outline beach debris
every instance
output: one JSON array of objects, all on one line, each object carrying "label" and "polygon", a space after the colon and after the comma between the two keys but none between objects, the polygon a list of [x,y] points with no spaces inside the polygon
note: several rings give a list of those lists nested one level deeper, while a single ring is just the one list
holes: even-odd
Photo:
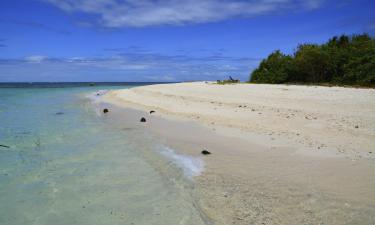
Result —
[{"label": "beach debris", "polygon": [[146,122],[146,120],[143,116],[140,120],[140,122]]},{"label": "beach debris", "polygon": [[354,127],[357,129],[360,127],[357,125]]},{"label": "beach debris", "polygon": [[149,112],[150,114],[155,113],[155,112],[156,111],[152,110]]},{"label": "beach debris", "polygon": [[6,145],[0,144],[0,147],[9,148],[11,147]]},{"label": "beach debris", "polygon": [[229,75],[229,79],[231,82],[238,83],[240,81],[238,79],[234,79],[230,76]]},{"label": "beach debris", "polygon": [[201,154],[206,155],[208,155],[212,153],[204,149],[201,153]]},{"label": "beach debris", "polygon": [[106,107],[104,110],[103,108],[103,113],[108,113],[109,111]]},{"label": "beach debris", "polygon": [[56,112],[55,115],[63,115],[65,113],[61,112]]}]

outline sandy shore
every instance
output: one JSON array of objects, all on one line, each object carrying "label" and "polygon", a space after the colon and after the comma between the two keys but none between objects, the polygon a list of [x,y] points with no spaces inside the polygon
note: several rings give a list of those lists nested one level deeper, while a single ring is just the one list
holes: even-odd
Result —
[{"label": "sandy shore", "polygon": [[[179,151],[199,156],[201,149],[206,148],[214,153],[204,159],[207,168],[202,175],[196,178],[196,196],[203,212],[216,224],[375,224],[375,218],[375,156],[375,90],[332,87],[242,84],[232,85],[218,85],[210,83],[198,82],[194,83],[166,84],[140,87],[124,90],[111,91],[104,96],[104,101],[118,106],[140,110],[131,112],[134,118],[145,116],[149,121],[144,125],[168,145]],[[149,116],[148,110],[154,110],[157,112]]]}]

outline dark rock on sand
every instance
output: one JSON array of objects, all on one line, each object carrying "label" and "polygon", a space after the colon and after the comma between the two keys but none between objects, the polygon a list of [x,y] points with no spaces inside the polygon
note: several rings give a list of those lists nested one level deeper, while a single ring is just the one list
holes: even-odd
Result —
[{"label": "dark rock on sand", "polygon": [[152,110],[149,112],[150,114],[155,113],[155,112],[156,111]]},{"label": "dark rock on sand", "polygon": [[355,127],[356,129],[360,127],[358,126],[357,124]]},{"label": "dark rock on sand", "polygon": [[212,153],[206,150],[204,150],[201,152],[203,155],[208,155]]},{"label": "dark rock on sand", "polygon": [[140,122],[146,122],[146,120],[143,116],[140,120]]},{"label": "dark rock on sand", "polygon": [[106,107],[104,110],[103,108],[103,113],[108,113],[109,111]]}]

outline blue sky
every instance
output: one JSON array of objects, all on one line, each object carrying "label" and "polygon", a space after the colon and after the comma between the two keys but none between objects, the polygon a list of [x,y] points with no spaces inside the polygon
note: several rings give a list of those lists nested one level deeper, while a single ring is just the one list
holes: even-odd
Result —
[{"label": "blue sky", "polygon": [[375,0],[344,0],[340,1],[326,0],[235,0],[231,1],[219,0],[0,0],[0,82],[65,81],[178,81],[223,79],[230,75],[243,80],[247,80],[250,72],[259,64],[260,60],[278,48],[287,54],[292,53],[299,43],[322,43],[334,35],[360,33],[375,34]]}]

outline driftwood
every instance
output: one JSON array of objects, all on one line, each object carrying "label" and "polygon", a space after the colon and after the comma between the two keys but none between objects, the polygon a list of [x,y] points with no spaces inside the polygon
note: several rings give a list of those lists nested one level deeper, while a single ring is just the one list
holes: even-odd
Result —
[{"label": "driftwood", "polygon": [[229,77],[230,81],[235,82],[239,82],[239,80],[235,79],[233,79],[230,75]]}]

